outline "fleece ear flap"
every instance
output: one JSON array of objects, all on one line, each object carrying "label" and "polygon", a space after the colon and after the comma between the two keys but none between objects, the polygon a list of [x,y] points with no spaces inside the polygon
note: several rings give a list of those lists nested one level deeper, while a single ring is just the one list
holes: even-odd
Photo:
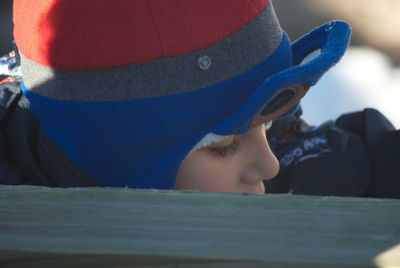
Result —
[{"label": "fleece ear flap", "polygon": [[[246,132],[252,124],[253,118],[261,113],[266,104],[282,89],[294,85],[303,84],[309,87],[313,86],[323,75],[327,71],[338,62],[345,52],[348,46],[351,32],[350,26],[346,22],[340,21],[331,21],[315,29],[297,41],[291,44],[292,58],[292,66],[274,74],[264,80],[263,84],[258,87],[237,112],[222,123],[213,132],[218,134],[231,133],[238,134]],[[297,110],[299,102],[292,104],[292,108],[282,115],[277,115],[281,118],[289,115]],[[277,118],[270,118],[267,120],[273,120]],[[283,38],[287,38],[285,34]]]},{"label": "fleece ear flap", "polygon": [[[325,72],[335,65],[341,58],[344,54],[349,44],[351,33],[351,29],[349,24],[343,21],[331,21],[319,27],[292,43],[293,63],[294,66],[301,66],[305,69],[310,69],[306,72],[317,74],[319,74],[319,77],[315,77],[309,81],[309,86],[313,86]],[[318,72],[317,68],[324,71],[322,72]]]},{"label": "fleece ear flap", "polygon": [[339,60],[346,50],[350,40],[351,32],[351,28],[349,24],[343,21],[336,21],[336,20],[324,24],[316,28],[309,33],[299,38],[299,39],[292,43],[293,61],[294,65],[300,65],[301,62],[314,51],[319,51],[319,54],[329,54],[331,59],[338,58]]}]

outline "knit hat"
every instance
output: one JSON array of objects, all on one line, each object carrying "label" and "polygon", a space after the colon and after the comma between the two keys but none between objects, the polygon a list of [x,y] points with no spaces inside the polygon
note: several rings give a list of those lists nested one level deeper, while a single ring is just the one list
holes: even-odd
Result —
[{"label": "knit hat", "polygon": [[170,189],[174,187],[176,173],[182,161],[191,150],[203,146],[224,136],[245,133],[252,127],[291,113],[295,110],[299,100],[322,75],[341,58],[348,45],[350,30],[345,22],[335,21],[322,25],[292,44],[286,34],[280,27],[271,2],[267,0],[136,0],[132,1],[112,0],[85,1],[81,0],[55,0],[33,1],[14,0],[14,37],[21,56],[22,90],[30,102],[30,110],[40,119],[42,130],[74,164],[78,169],[102,186],[126,186],[136,188],[149,188]]}]

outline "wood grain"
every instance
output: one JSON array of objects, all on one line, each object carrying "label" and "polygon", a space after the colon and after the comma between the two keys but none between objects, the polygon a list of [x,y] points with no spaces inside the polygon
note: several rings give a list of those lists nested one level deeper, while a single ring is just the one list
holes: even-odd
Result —
[{"label": "wood grain", "polygon": [[[400,243],[400,200],[327,197],[284,195],[257,195],[148,190],[137,190],[122,188],[51,188],[31,186],[0,186],[0,267],[7,267],[209,267],[392,267],[400,266],[399,249],[395,249],[386,261],[384,253]],[[379,254],[380,262],[374,260]]]}]

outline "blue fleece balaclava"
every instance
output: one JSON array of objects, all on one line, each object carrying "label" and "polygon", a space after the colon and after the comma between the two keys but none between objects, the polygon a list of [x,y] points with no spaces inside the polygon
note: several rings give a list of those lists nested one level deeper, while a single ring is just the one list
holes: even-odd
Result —
[{"label": "blue fleece balaclava", "polygon": [[[93,2],[74,0],[44,0],[39,8],[21,0],[15,0],[14,9],[15,39],[21,55],[22,89],[30,104],[30,109],[40,120],[42,130],[73,163],[78,169],[100,185],[139,188],[172,189],[180,163],[190,151],[212,141],[213,137],[245,133],[254,125],[294,112],[304,91],[283,108],[278,107],[272,117],[265,117],[263,113],[268,105],[283,89],[300,84],[311,88],[330,67],[338,62],[348,46],[350,29],[347,23],[340,21],[330,22],[315,29],[294,43],[290,42],[285,32],[280,28],[270,0],[180,1],[134,1],[104,0]],[[22,27],[23,22],[29,19],[31,25]]]}]

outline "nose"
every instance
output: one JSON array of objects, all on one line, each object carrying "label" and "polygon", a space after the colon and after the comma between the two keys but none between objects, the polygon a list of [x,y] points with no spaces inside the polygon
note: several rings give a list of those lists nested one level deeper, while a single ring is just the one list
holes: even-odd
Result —
[{"label": "nose", "polygon": [[266,137],[265,130],[264,126],[260,127],[261,129],[253,133],[249,140],[249,144],[247,148],[249,150],[248,153],[247,164],[242,177],[244,183],[251,184],[259,182],[263,180],[267,180],[271,179],[277,175],[279,171],[279,162],[275,156],[270,148],[269,144]]}]

